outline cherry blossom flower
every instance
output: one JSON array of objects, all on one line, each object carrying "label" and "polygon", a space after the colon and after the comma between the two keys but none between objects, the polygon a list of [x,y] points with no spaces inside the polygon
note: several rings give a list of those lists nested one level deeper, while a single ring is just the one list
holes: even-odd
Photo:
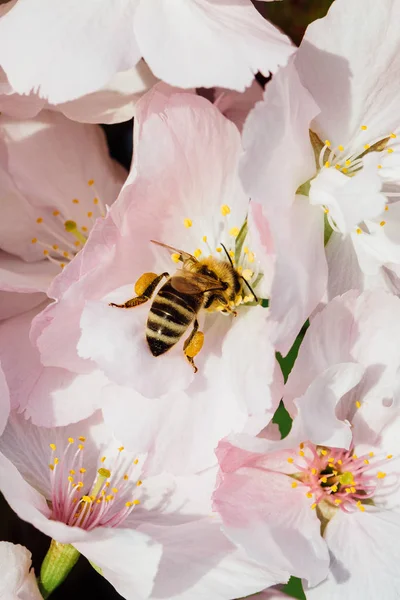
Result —
[{"label": "cherry blossom flower", "polygon": [[[157,240],[198,256],[219,258],[224,255],[223,245],[259,298],[267,298],[273,260],[268,252],[268,230],[241,189],[236,170],[241,141],[238,130],[207,101],[191,94],[165,95],[155,89],[138,104],[137,141],[133,169],[124,188],[105,219],[97,224],[84,248],[55,281],[48,294],[58,300],[46,308],[34,321],[31,338],[37,345],[44,366],[64,368],[76,373],[90,373],[97,368],[112,382],[123,389],[115,392],[116,398],[127,397],[127,411],[137,401],[143,404],[142,415],[157,409],[147,398],[157,399],[158,418],[165,418],[171,410],[171,397],[176,398],[177,414],[189,414],[193,404],[198,407],[204,427],[215,443],[230,431],[241,431],[250,416],[253,430],[259,430],[269,422],[280,398],[281,377],[275,360],[273,343],[274,325],[268,323],[268,310],[255,304],[253,295],[245,283],[235,301],[237,316],[199,312],[200,329],[205,332],[204,349],[196,356],[197,374],[186,361],[180,342],[164,355],[156,357],[151,353],[145,335],[150,302],[129,310],[122,310],[109,305],[123,302],[133,296],[132,285],[144,273],[175,272],[179,253],[151,244],[150,240]],[[215,413],[211,429],[208,410],[212,404]],[[154,139],[163,140],[162,144],[154,146]]]},{"label": "cherry blossom flower", "polygon": [[[260,71],[267,76],[285,62],[294,49],[288,38],[262,17],[248,0],[238,0],[232,5],[225,5],[217,0],[180,0],[172,4],[166,0],[150,2],[138,0],[122,0],[101,6],[94,0],[86,3],[84,9],[80,1],[70,0],[68,7],[43,0],[40,13],[32,9],[29,0],[19,0],[0,18],[0,62],[13,89],[20,94],[35,92],[52,103],[59,104],[93,92],[107,84],[117,72],[129,70],[143,57],[155,75],[169,83],[180,87],[219,86],[242,90],[251,83],[255,72]],[[47,50],[52,47],[51,61]]]},{"label": "cherry blossom flower", "polygon": [[0,471],[1,491],[16,513],[61,544],[71,544],[91,561],[125,598],[157,598],[161,592],[175,599],[199,599],[209,594],[217,600],[233,598],[235,593],[247,595],[271,585],[283,577],[278,570],[266,569],[249,559],[221,534],[219,519],[211,515],[211,494],[215,481],[216,470],[201,474],[192,473],[184,477],[173,477],[166,472],[167,462],[156,472],[149,463],[160,464],[161,456],[156,460],[150,442],[146,453],[129,453],[110,435],[97,413],[90,419],[65,428],[37,428],[22,416],[13,412],[0,442]]},{"label": "cherry blossom flower", "polygon": [[129,120],[134,114],[136,102],[148,89],[158,81],[142,59],[134,68],[115,74],[111,81],[98,90],[80,97],[80,98],[59,104],[51,104],[36,93],[25,95],[16,93],[9,83],[4,72],[0,67],[0,110],[2,114],[21,119],[29,119],[38,115],[41,110],[46,109],[60,112],[70,119],[80,122],[89,123],[102,123],[111,124]]},{"label": "cherry blossom flower", "polygon": [[23,546],[4,541],[0,541],[0,567],[2,575],[0,582],[0,596],[6,600],[41,600],[42,598],[37,585],[34,572],[31,568],[31,554],[28,549]]},{"label": "cherry blossom flower", "polygon": [[46,289],[52,280],[80,249],[87,238],[97,217],[105,216],[106,206],[114,201],[122,185],[125,175],[122,168],[116,165],[109,156],[103,133],[98,127],[73,123],[58,113],[43,111],[37,118],[22,121],[5,116],[0,116],[0,126],[2,134],[0,166],[0,175],[2,183],[2,217],[0,227],[0,253],[1,319],[44,302]]},{"label": "cherry blossom flower", "polygon": [[[381,10],[372,0],[357,0],[350,5],[344,0],[337,0],[332,5],[326,17],[311,24],[292,63],[278,73],[267,87],[263,102],[257,105],[247,122],[244,133],[245,158],[242,167],[242,176],[245,188],[254,200],[262,202],[266,215],[279,214],[271,224],[272,234],[282,254],[277,259],[277,284],[288,285],[287,297],[290,302],[302,290],[304,309],[294,323],[297,329],[323,296],[326,271],[321,232],[325,220],[325,242],[329,273],[328,291],[329,299],[351,288],[385,287],[391,291],[397,289],[397,272],[400,263],[397,236],[397,202],[399,191],[398,147],[397,138],[400,126],[397,114],[398,90],[395,84],[398,68],[398,37],[394,19],[399,10],[399,0],[389,0]],[[285,226],[294,210],[298,210],[299,198],[310,203],[308,254],[302,260],[290,262],[293,254],[287,239],[296,240],[302,234],[295,220],[291,226]],[[296,278],[285,276],[288,272],[287,262],[295,272],[300,267],[313,275],[305,292]],[[270,310],[277,320],[288,312],[286,302]],[[364,14],[367,20],[365,27],[353,29],[354,14]],[[284,351],[290,346],[291,339],[283,341]]]},{"label": "cherry blossom flower", "polygon": [[392,327],[398,320],[400,301],[387,293],[375,292],[358,295],[353,292],[331,302],[313,321],[301,347],[290,387],[296,414],[290,436],[279,442],[242,435],[221,442],[218,451],[221,469],[220,483],[215,493],[214,504],[222,517],[227,535],[245,548],[255,560],[281,567],[284,561],[292,563],[292,573],[306,580],[307,598],[374,597],[383,590],[385,598],[396,598],[400,589],[396,553],[398,529],[400,522],[399,505],[400,457],[397,431],[399,426],[398,379],[400,355],[391,351],[397,344],[397,331]]}]

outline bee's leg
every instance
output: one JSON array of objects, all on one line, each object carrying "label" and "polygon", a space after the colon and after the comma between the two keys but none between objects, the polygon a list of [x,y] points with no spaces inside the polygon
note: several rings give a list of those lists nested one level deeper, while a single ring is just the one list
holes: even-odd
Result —
[{"label": "bee's leg", "polygon": [[204,341],[204,332],[198,331],[199,325],[197,319],[195,319],[193,329],[190,335],[184,343],[183,349],[186,357],[188,361],[192,366],[195,373],[198,371],[193,359],[199,353],[202,348]]},{"label": "bee's leg", "polygon": [[109,305],[120,308],[131,308],[142,304],[146,302],[150,299],[161,280],[165,277],[169,277],[169,273],[165,272],[160,275],[152,273],[144,273],[137,281],[135,285],[135,292],[139,295],[126,301],[125,303],[121,304],[110,303]]}]

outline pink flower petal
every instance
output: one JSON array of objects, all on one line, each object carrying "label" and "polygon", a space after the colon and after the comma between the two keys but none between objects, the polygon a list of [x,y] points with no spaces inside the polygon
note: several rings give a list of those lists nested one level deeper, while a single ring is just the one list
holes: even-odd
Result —
[{"label": "pink flower petal", "polygon": [[229,7],[216,0],[193,0],[186,2],[179,0],[172,5],[165,0],[155,0],[151,3],[140,2],[135,17],[135,35],[143,56],[156,76],[173,85],[185,88],[190,87],[210,87],[219,86],[236,89],[242,91],[251,83],[255,72],[259,70],[266,75],[277,70],[278,66],[285,64],[294,49],[287,38],[269,23],[262,18],[248,0],[239,0]]},{"label": "pink flower petal", "polygon": [[32,556],[28,549],[23,546],[4,541],[0,542],[0,565],[2,576],[0,583],[0,595],[6,599],[40,600],[43,598],[39,591],[34,572],[31,568],[32,562]]},{"label": "pink flower petal", "polygon": [[68,7],[55,4],[47,0],[43,2],[40,13],[33,9],[29,1],[21,0],[0,20],[0,61],[8,77],[11,86],[20,94],[27,94],[33,90],[53,103],[61,103],[95,91],[107,83],[117,72],[127,70],[136,64],[141,57],[135,41],[132,28],[137,1],[133,0],[120,0],[112,6],[105,4],[100,7],[95,0],[86,3],[84,7],[78,0],[69,3]]}]

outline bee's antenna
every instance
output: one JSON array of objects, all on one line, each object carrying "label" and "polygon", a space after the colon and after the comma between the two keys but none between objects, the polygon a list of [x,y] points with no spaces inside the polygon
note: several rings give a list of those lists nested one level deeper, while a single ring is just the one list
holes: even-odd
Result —
[{"label": "bee's antenna", "polygon": [[220,244],[224,250],[229,261],[232,267],[234,268],[234,266],[231,258],[224,244],[220,243]]},{"label": "bee's antenna", "polygon": [[255,301],[257,302],[259,301],[258,298],[250,285],[245,278],[241,275],[240,277],[242,278],[246,285],[249,289],[253,296]]},{"label": "bee's antenna", "polygon": [[[249,289],[254,298],[255,301],[258,302],[258,298],[250,285],[245,278],[241,275],[240,276],[241,278]],[[229,261],[232,267],[233,269],[234,267],[234,266],[231,258],[224,244],[220,242],[220,244],[224,250]]]}]

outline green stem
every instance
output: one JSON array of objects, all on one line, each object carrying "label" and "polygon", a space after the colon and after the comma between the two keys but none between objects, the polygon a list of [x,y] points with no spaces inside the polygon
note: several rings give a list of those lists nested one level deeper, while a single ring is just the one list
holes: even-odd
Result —
[{"label": "green stem", "polygon": [[39,580],[39,587],[44,599],[48,598],[53,591],[65,580],[71,570],[77,562],[80,555],[78,551],[70,544],[63,544],[58,542],[53,539],[51,542],[50,547],[42,563]]}]

